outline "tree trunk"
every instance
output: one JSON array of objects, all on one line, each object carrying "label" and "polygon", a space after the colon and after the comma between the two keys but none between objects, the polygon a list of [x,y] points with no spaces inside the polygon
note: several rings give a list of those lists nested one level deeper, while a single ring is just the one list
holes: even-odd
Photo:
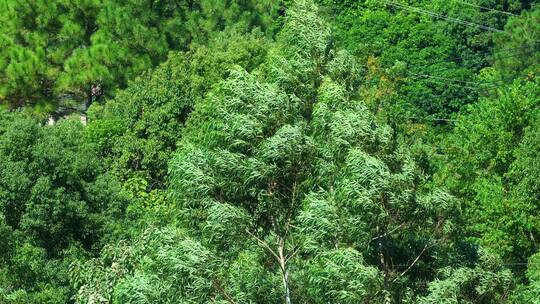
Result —
[{"label": "tree trunk", "polygon": [[285,304],[290,304],[292,303],[290,294],[289,279],[287,265],[287,258],[284,253],[285,241],[281,238],[279,238],[278,242],[278,246],[279,262],[282,274],[282,279],[284,287],[284,290]]},{"label": "tree trunk", "polygon": [[91,104],[93,100],[93,95],[92,88],[91,86],[87,92],[87,99],[84,106],[83,112],[86,113]]},{"label": "tree trunk", "polygon": [[286,268],[283,274],[283,280],[285,291],[285,302],[286,304],[290,304],[292,303],[291,301],[289,285],[288,276],[288,271]]},{"label": "tree trunk", "polygon": [[[384,254],[383,250],[382,237],[378,237],[378,246],[379,256],[381,267],[384,271],[384,275],[383,288],[385,292],[388,291],[389,287],[389,271],[387,263],[386,263]],[[385,293],[385,297],[384,304],[390,304],[390,300]],[[379,224],[377,225],[377,235],[381,236]]]}]

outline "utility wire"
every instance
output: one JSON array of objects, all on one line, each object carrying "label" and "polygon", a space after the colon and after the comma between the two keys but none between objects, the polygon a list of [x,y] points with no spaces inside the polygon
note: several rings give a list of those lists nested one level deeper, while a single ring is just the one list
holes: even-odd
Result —
[{"label": "utility wire", "polygon": [[[537,53],[536,45],[540,45],[540,41],[530,45],[520,47],[503,49],[500,51],[495,52],[491,54],[492,57],[498,59],[505,59],[525,55]],[[409,64],[408,62],[402,61],[409,67],[426,67],[426,63],[430,66],[441,63],[458,63],[453,60],[461,59],[465,56],[457,56],[446,59],[442,60],[431,61],[427,60],[425,64]],[[520,51],[520,50],[525,52],[518,53],[514,53],[507,56],[498,56],[501,54],[509,53],[512,51]],[[444,67],[439,70],[446,70],[450,68]],[[435,70],[431,70],[431,72],[438,71],[439,69]],[[530,48],[534,48],[535,49],[526,50]],[[490,55],[489,53],[485,53],[485,55]],[[362,67],[363,71],[366,69]]]},{"label": "utility wire", "polygon": [[449,81],[455,83],[461,83],[465,85],[483,86],[481,85],[483,85],[487,87],[496,87],[496,86],[488,82],[484,82],[484,83],[468,81],[450,78],[436,76],[424,74],[410,73],[408,74],[417,77],[422,77],[431,78],[439,80]]},{"label": "utility wire", "polygon": [[[499,79],[492,80],[488,81],[478,82],[467,81],[453,78],[445,78],[428,74],[420,74],[408,72],[409,75],[415,76],[419,76],[429,78],[440,79],[453,82],[473,84],[473,85],[484,86],[484,88],[495,88],[514,80],[520,77],[529,77],[531,72],[523,72],[513,75],[516,77],[510,77]],[[439,70],[444,70],[443,68]]]},{"label": "utility wire", "polygon": [[[529,77],[531,72],[522,72],[515,75],[515,77],[511,77],[492,81],[482,82],[473,82],[461,80],[450,78],[446,78],[442,77],[423,74],[408,73],[412,76],[417,78],[420,77],[424,77],[429,78],[447,80],[445,81],[459,82],[469,84],[475,84],[479,86],[484,85],[488,85],[481,88],[484,89],[490,88],[494,89],[497,88],[501,85],[520,77]],[[480,89],[475,87],[474,87],[474,89]],[[466,86],[462,87],[470,88]],[[531,73],[536,73],[535,71]],[[445,83],[449,85],[451,84]]]},{"label": "utility wire", "polygon": [[[466,25],[472,25],[488,30],[499,32],[504,32],[501,30],[479,24],[444,15],[430,11],[415,7],[413,7],[387,0],[382,0],[385,2],[393,6],[410,10],[451,21]],[[540,43],[540,41],[536,41],[531,45],[515,48],[510,48],[502,49],[496,52],[491,54],[485,52],[485,55],[491,55],[491,57],[497,57],[497,55],[517,50],[521,50],[530,48],[534,48]],[[458,56],[442,61],[435,61],[428,62],[432,65],[436,63],[454,62],[454,60],[462,60],[465,58],[462,56]],[[536,49],[532,49],[524,53],[514,54],[500,58],[500,59],[509,58],[531,53],[536,52]],[[492,10],[497,11],[486,7],[482,7],[474,4],[458,0],[454,0],[454,1],[478,7],[484,9]],[[503,80],[493,81],[499,83],[504,83],[508,79],[501,79]],[[430,72],[435,72],[441,70],[445,70],[448,68],[441,68]],[[415,67],[414,65],[411,67]]]},{"label": "utility wire", "polygon": [[[433,79],[430,77],[422,76],[427,78],[429,79],[424,79],[424,80],[435,83],[442,84],[446,86],[456,87],[459,88],[463,88],[468,89],[474,91],[483,91],[487,92],[486,88],[482,88],[471,86],[462,85],[458,84],[445,82],[440,80]],[[413,78],[419,79],[421,77],[412,75]]]},{"label": "utility wire", "polygon": [[[457,86],[477,90],[482,90],[490,88],[493,89],[498,88],[502,84],[506,83],[507,81],[515,79],[515,78],[507,78],[493,81],[481,82],[476,82],[463,80],[459,79],[436,76],[425,74],[420,74],[416,73],[408,72],[408,75],[414,78],[428,78],[438,80],[433,82],[439,82],[448,85],[453,86]],[[516,78],[520,76],[529,76],[531,73],[520,73],[516,75]],[[432,80],[426,79],[430,81]],[[448,82],[441,82],[446,81]]]},{"label": "utility wire", "polygon": [[[530,264],[528,263],[522,262],[524,263],[503,263],[499,265],[506,266],[525,266]],[[477,263],[468,263],[466,264],[460,264],[455,266],[477,266],[481,264]],[[393,267],[408,267],[411,265],[403,264],[394,264]]]},{"label": "utility wire", "polygon": [[405,118],[415,120],[423,120],[438,121],[453,122],[457,122],[460,120],[454,119],[440,118],[424,117],[420,117],[410,116]]},{"label": "utility wire", "polygon": [[518,15],[508,12],[494,9],[478,5],[469,2],[457,0],[453,0],[454,2],[462,4],[473,7],[479,8],[485,10],[496,12],[507,15],[511,16],[515,16],[517,17]]},{"label": "utility wire", "polygon": [[[485,83],[475,82],[457,79],[428,75],[424,74],[410,73],[408,74],[416,78],[420,77],[423,78],[431,78],[441,82],[448,85],[454,85],[460,87],[474,89],[494,88],[497,86],[493,85],[488,84],[490,83]],[[445,82],[442,82],[443,81],[448,81],[452,83]],[[484,86],[483,88],[479,88],[480,86]]]},{"label": "utility wire", "polygon": [[[452,123],[456,123],[460,120],[454,119],[443,118],[423,117],[411,117],[413,116],[405,118],[413,120],[435,121],[442,121]],[[428,81],[439,83],[444,85],[457,87],[466,88],[474,90],[481,90],[485,92],[488,92],[488,88],[478,88],[466,86],[462,86],[454,84],[450,84],[440,81],[429,79],[425,79]],[[492,87],[489,89],[496,89],[496,87]]]},{"label": "utility wire", "polygon": [[[501,52],[493,53],[492,58],[499,60],[503,59],[512,58],[525,55],[533,54],[539,51],[535,48],[520,53],[516,53],[505,56],[497,56],[500,54],[507,53],[511,52],[509,48],[507,51]],[[456,58],[451,58],[446,60],[430,61],[427,62],[430,66],[441,63],[458,63],[457,60],[462,59],[464,58],[462,57],[454,57]],[[448,70],[448,67],[443,67],[434,70],[430,70],[430,72],[436,72],[446,70]],[[526,47],[518,48],[513,48],[513,50],[525,50],[535,46],[530,46]],[[427,67],[424,65],[417,64],[415,65],[407,65],[407,67]]]},{"label": "utility wire", "polygon": [[484,25],[464,20],[457,18],[444,15],[434,12],[416,7],[414,7],[387,0],[382,1],[392,6],[423,14],[431,16],[436,18],[443,19],[449,21],[467,26],[480,28],[485,30],[494,32],[505,33],[503,30],[498,29]]},{"label": "utility wire", "polygon": [[[520,53],[516,53],[506,56],[498,56],[499,54],[508,53],[511,51],[522,50],[534,47],[538,44],[540,44],[540,41],[531,45],[515,48],[506,48],[492,54],[493,57],[499,59],[506,59],[526,55],[533,54],[538,52],[536,48]],[[452,60],[455,59],[461,59],[464,57],[455,57],[444,60],[432,61],[427,61],[428,66],[430,67],[436,64],[447,63],[458,63]],[[410,64],[404,61],[407,69],[414,68],[426,68],[426,64]],[[441,68],[433,69],[429,70],[430,73],[441,71],[450,70],[453,68],[449,67],[439,67]],[[498,80],[491,81],[488,83],[504,83],[509,79],[502,79]],[[365,72],[367,69],[361,66],[361,70]],[[527,76],[529,74],[523,74],[523,76]]]},{"label": "utility wire", "polygon": [[[473,90],[478,90],[486,92],[488,92],[488,89],[496,89],[497,87],[498,86],[480,88],[468,86],[464,86],[450,83],[448,83],[441,81],[429,79],[426,79],[426,81],[429,81],[442,84],[449,86],[451,86],[470,89]],[[407,119],[416,120],[423,120],[438,121],[442,121],[454,123],[458,122],[460,120],[454,119],[441,118],[421,117],[406,117]],[[418,77],[431,77],[428,75],[422,75],[418,74]],[[417,76],[413,75],[411,76],[415,77]],[[446,79],[449,80],[453,80],[451,79]]]},{"label": "utility wire", "polygon": [[[478,53],[478,55],[483,56],[491,56],[491,57],[495,56],[499,54],[504,54],[512,52],[531,48],[535,48],[539,43],[540,45],[540,41],[539,41],[529,45],[521,46],[519,47],[505,48],[494,51],[496,52],[489,53],[491,52],[486,52]],[[471,57],[475,56],[477,54],[473,54],[469,53],[468,56],[457,56],[446,59],[452,61],[456,60],[465,59],[470,56]]]},{"label": "utility wire", "polygon": [[[508,81],[516,79],[522,76],[529,76],[531,72],[524,73],[524,72],[517,74],[515,78],[507,78],[493,81],[485,82],[477,82],[467,81],[459,79],[449,78],[424,74],[420,74],[408,72],[408,76],[417,79],[422,79],[430,82],[442,84],[446,86],[456,87],[461,88],[467,89],[475,91],[481,91],[487,93],[491,90],[499,88],[501,84],[503,84]],[[366,69],[362,67],[362,70],[365,71]]]},{"label": "utility wire", "polygon": [[[487,89],[495,89],[498,87],[496,83],[505,82],[510,79],[504,79],[483,83],[474,82],[422,74],[408,73],[414,78],[429,78],[424,80],[446,85],[447,86],[451,86],[487,92]],[[444,15],[431,11],[394,2],[392,1],[382,0],[391,6],[419,13],[460,24],[467,26],[471,26],[494,32],[505,33],[505,31],[484,25]],[[506,48],[493,53],[485,53],[485,55],[491,55],[491,57],[495,57],[500,54],[507,53],[518,50],[522,50],[535,47],[540,41],[538,41],[530,45],[517,48]],[[512,16],[518,16],[511,13],[480,6],[467,2],[456,0],[452,0],[455,2],[482,9],[501,13]],[[435,121],[458,122],[454,119],[436,118],[431,118],[427,117],[423,118],[415,117],[407,117],[408,119],[429,120]],[[537,51],[534,49],[524,53],[512,54],[508,56],[498,57],[498,59],[504,59],[523,55]],[[463,60],[464,56],[458,56],[443,61],[435,62],[430,62],[431,64],[451,62],[454,60]],[[527,265],[527,263],[515,263],[513,264],[505,264],[508,265]],[[407,267],[408,265],[394,265]]]},{"label": "utility wire", "polygon": [[[505,83],[510,80],[517,78],[521,76],[529,76],[531,72],[522,72],[517,74],[515,78],[505,78],[496,80],[481,82],[476,82],[438,76],[426,74],[420,74],[416,73],[408,72],[409,75],[416,77],[433,78],[433,79],[449,81],[453,83],[461,83],[468,86],[463,86],[462,87],[473,89],[479,89],[476,86],[484,86],[484,88],[495,88]],[[532,53],[537,51],[535,50],[531,50],[524,53],[518,54],[514,54],[502,57],[499,57],[499,59],[505,59],[520,56],[524,54]],[[442,68],[440,69],[432,70],[429,72],[435,72],[443,70],[448,70],[448,68]],[[419,65],[413,65],[412,67],[422,67]],[[473,85],[476,87],[471,87],[467,85],[469,85]]]},{"label": "utility wire", "polygon": [[498,51],[492,53],[486,52],[475,54],[468,53],[467,56],[457,56],[448,58],[443,60],[431,61],[427,61],[427,63],[432,64],[451,62],[456,62],[456,60],[461,60],[468,59],[475,56],[474,55],[495,57],[501,54],[509,53],[515,51],[520,51],[526,50],[530,48],[535,48],[522,53],[516,53],[509,57],[517,56],[534,52],[537,52],[536,45],[540,45],[540,41],[539,41],[529,45],[518,47],[501,49]]},{"label": "utility wire", "polygon": [[[540,46],[540,41],[537,41],[533,43],[532,44],[518,47],[505,48],[497,50],[496,51],[491,53],[489,52],[483,52],[475,54],[474,53],[470,53],[466,54],[468,56],[464,56],[462,55],[458,56],[450,57],[446,59],[438,61],[427,62],[432,64],[439,63],[443,63],[448,61],[455,62],[456,60],[460,60],[469,59],[470,57],[474,57],[475,55],[484,56],[489,56],[494,57],[500,54],[511,53],[509,52],[524,50],[531,48],[536,48],[539,44]],[[534,49],[527,52],[535,52],[538,50]]]}]

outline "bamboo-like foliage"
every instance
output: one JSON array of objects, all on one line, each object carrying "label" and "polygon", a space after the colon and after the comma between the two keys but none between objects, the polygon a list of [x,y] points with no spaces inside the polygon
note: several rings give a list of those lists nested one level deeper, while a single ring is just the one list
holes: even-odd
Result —
[{"label": "bamboo-like foliage", "polygon": [[[263,303],[361,303],[365,304],[416,303],[536,303],[540,293],[539,256],[537,252],[540,147],[537,81],[534,74],[538,55],[519,62],[494,56],[500,63],[476,76],[476,70],[486,65],[475,46],[489,45],[492,38],[476,28],[459,37],[455,32],[465,25],[448,26],[430,19],[398,12],[405,4],[387,7],[377,2],[319,0],[339,9],[331,27],[313,0],[281,1],[211,0],[189,1],[97,1],[93,0],[9,1],[0,2],[0,20],[7,25],[0,30],[0,77],[0,100],[16,104],[44,100],[64,101],[86,93],[90,101],[164,59],[169,49],[184,50],[167,54],[167,61],[137,78],[106,103],[92,103],[87,127],[71,119],[47,127],[21,113],[0,112],[0,303],[103,303],[214,303],[218,304]],[[408,79],[403,74],[434,67],[448,67],[438,77],[463,77],[457,83],[472,85],[472,76],[493,80],[511,66],[528,73],[523,78],[478,101],[467,113],[443,121],[448,125],[407,124],[411,118],[398,113],[449,113],[476,99],[468,88]],[[512,13],[531,3],[514,0],[495,5],[496,10],[461,1],[434,1],[432,11],[454,13],[461,3],[470,9],[463,17],[488,17],[510,6]],[[513,17],[506,31],[511,45],[527,44],[537,36],[533,19],[518,20]],[[454,52],[474,55],[459,68],[456,62],[434,64],[431,59],[446,59]],[[426,149],[452,127],[451,134],[433,154]],[[414,1],[409,4],[424,8],[432,1]],[[488,29],[507,18],[490,18]],[[338,27],[338,35],[351,34],[346,40],[336,38],[333,25]],[[423,128],[423,138],[410,138]],[[537,10],[523,16],[537,18]],[[413,133],[402,132],[411,126]]]},{"label": "bamboo-like foliage", "polygon": [[[358,70],[351,56],[333,49],[328,28],[317,16],[316,8],[312,3],[300,1],[288,14],[285,26],[267,60],[260,70],[250,74],[239,68],[231,70],[229,78],[217,86],[207,99],[196,107],[170,166],[172,197],[182,212],[184,221],[213,248],[217,248],[225,270],[235,256],[262,249],[267,258],[258,260],[271,282],[281,275],[283,302],[376,302],[391,297],[391,284],[405,276],[415,264],[428,259],[433,248],[445,247],[445,240],[453,231],[452,219],[460,213],[457,201],[442,191],[430,192],[422,188],[422,176],[411,158],[387,126],[378,122],[355,94],[359,84],[355,74]],[[395,268],[392,261],[397,258],[411,267]],[[404,253],[405,247],[413,245],[418,249]],[[221,221],[216,221],[216,210],[221,210]],[[362,255],[372,260],[372,266],[364,262]],[[358,277],[349,284],[336,283]],[[233,290],[227,295],[234,299],[236,294]],[[239,243],[238,238],[243,235],[246,240]],[[230,220],[234,213],[237,222]],[[221,231],[217,237],[212,231]]]}]

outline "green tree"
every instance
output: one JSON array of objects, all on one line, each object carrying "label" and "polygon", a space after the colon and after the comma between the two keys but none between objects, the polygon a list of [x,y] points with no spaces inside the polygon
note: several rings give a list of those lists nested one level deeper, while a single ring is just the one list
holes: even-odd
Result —
[{"label": "green tree", "polygon": [[106,1],[83,0],[27,1],[2,1],[0,9],[0,19],[4,25],[0,31],[0,45],[4,51],[0,55],[0,99],[14,108],[26,105],[34,106],[41,110],[50,112],[59,104],[72,107],[84,102],[87,107],[96,97],[113,95],[114,89],[125,86],[129,80],[165,60],[169,50],[189,50],[191,43],[205,43],[214,33],[231,26],[240,31],[249,31],[258,26],[263,31],[273,32],[273,20],[281,4],[271,1],[137,1],[110,0]]},{"label": "green tree", "polygon": [[[321,1],[328,6],[336,29],[337,43],[342,45],[366,64],[365,81],[362,91],[363,96],[373,109],[381,111],[391,124],[400,125],[404,123],[415,122],[425,117],[444,118],[460,110],[467,104],[475,102],[490,85],[478,78],[477,73],[491,63],[491,54],[499,51],[498,57],[506,57],[513,54],[505,48],[492,50],[495,38],[501,41],[508,40],[508,32],[494,37],[494,31],[503,29],[510,14],[519,14],[521,10],[530,8],[528,1],[474,1],[469,3],[462,1]],[[455,22],[456,19],[483,25],[484,28],[474,25]],[[534,18],[524,22],[516,16],[514,24],[527,22],[534,23]],[[445,20],[434,15],[455,19]],[[405,130],[413,128],[405,125]],[[506,10],[508,14],[499,13]],[[513,57],[518,61],[520,56]],[[485,30],[488,26],[493,30]],[[515,40],[523,39],[516,36]],[[439,124],[445,121],[437,120]]]},{"label": "green tree", "polygon": [[129,244],[123,242],[106,246],[102,251],[101,257],[84,263],[73,263],[71,270],[71,280],[74,285],[80,287],[75,296],[76,303],[154,303],[199,303],[211,301],[213,286],[212,276],[214,267],[212,254],[198,242],[190,238],[180,229],[168,228],[161,229],[149,228]]},{"label": "green tree", "polygon": [[[287,13],[285,26],[261,71],[252,75],[241,69],[234,69],[227,80],[219,84],[205,100],[197,105],[189,120],[178,151],[170,164],[172,194],[186,224],[212,248],[216,248],[224,269],[236,257],[252,256],[255,244],[265,253],[265,258],[258,261],[266,271],[264,279],[281,285],[283,302],[376,302],[396,296],[392,292],[419,261],[429,263],[434,247],[445,248],[445,240],[453,231],[452,219],[459,211],[455,200],[442,192],[431,193],[417,184],[422,180],[413,161],[401,147],[388,126],[378,124],[365,105],[355,97],[358,83],[357,65],[349,54],[332,50],[330,30],[317,15],[317,9],[308,2],[301,2]],[[391,260],[410,263],[409,268],[393,267]],[[228,294],[233,298],[247,295],[233,289]],[[336,268],[327,270],[320,268],[324,260]],[[349,278],[357,278],[350,285],[338,284]],[[372,241],[377,249],[370,251]]]},{"label": "green tree", "polygon": [[171,52],[167,61],[145,75],[134,80],[125,90],[119,91],[114,99],[109,100],[103,105],[95,104],[89,111],[89,128],[90,139],[97,144],[99,156],[108,161],[108,166],[124,180],[132,178],[144,178],[147,182],[148,190],[165,188],[164,182],[167,171],[167,163],[183,133],[185,122],[193,108],[215,84],[225,78],[233,65],[239,65],[250,71],[257,67],[265,59],[268,42],[260,31],[256,30],[243,35],[233,28],[215,35],[207,45],[192,46],[193,50],[188,52]]},{"label": "green tree", "polygon": [[1,43],[3,51],[0,57],[0,73],[2,79],[0,83],[0,99],[14,107],[26,105],[36,106],[38,110],[51,111],[60,98],[57,93],[55,82],[63,73],[63,64],[73,52],[77,53],[79,48],[84,48],[89,46],[91,36],[95,30],[97,15],[100,9],[100,1],[78,1],[61,0],[57,1],[2,1],[0,19],[3,25],[0,31]]},{"label": "green tree", "polygon": [[[535,178],[534,167],[534,149],[534,126],[538,113],[538,100],[539,88],[537,82],[523,82],[516,80],[512,86],[501,89],[499,95],[483,99],[469,108],[469,112],[459,118],[454,131],[448,139],[446,148],[448,158],[443,159],[444,163],[438,173],[448,187],[465,200],[465,215],[470,236],[501,255],[509,262],[525,262],[529,255],[536,251],[536,240],[539,226],[529,219],[537,212],[530,200],[526,198],[529,193],[523,192],[525,188],[531,187],[530,181]],[[521,175],[520,170],[526,170]]]},{"label": "green tree", "polygon": [[430,283],[428,288],[429,292],[427,296],[419,298],[417,303],[426,304],[445,303],[443,304],[464,303],[494,303],[507,300],[514,283],[512,272],[502,265],[502,262],[498,256],[487,252],[482,252],[479,263],[475,267],[445,268],[440,270],[438,274],[438,279]]},{"label": "green tree", "polygon": [[52,127],[40,127],[37,122],[18,113],[3,114],[0,129],[0,216],[2,220],[1,229],[3,234],[8,233],[6,242],[2,241],[2,247],[7,249],[0,254],[2,273],[0,283],[0,301],[10,303],[53,303],[66,302],[69,297],[67,270],[70,262],[96,246],[100,246],[100,242],[111,231],[115,221],[123,214],[127,201],[114,177],[105,173],[96,155],[93,145],[86,140],[84,125],[77,121],[69,120]]},{"label": "green tree", "polygon": [[525,75],[532,77],[539,72],[540,60],[540,25],[540,6],[536,5],[531,10],[525,11],[519,16],[510,18],[505,26],[505,32],[500,34],[495,37],[496,44],[494,48],[496,52],[494,57],[496,72],[500,74],[499,77],[505,80],[516,78],[524,78]]},{"label": "green tree", "polygon": [[510,298],[510,303],[521,304],[529,303],[536,304],[540,303],[540,268],[540,256],[537,252],[529,258],[527,271],[526,273],[526,277],[528,280],[528,284],[525,284],[518,287]]}]

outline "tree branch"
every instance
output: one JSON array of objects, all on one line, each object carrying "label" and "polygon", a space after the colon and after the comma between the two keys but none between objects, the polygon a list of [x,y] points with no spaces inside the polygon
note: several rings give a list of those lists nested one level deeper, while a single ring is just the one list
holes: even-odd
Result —
[{"label": "tree branch", "polygon": [[426,244],[419,254],[413,261],[400,275],[395,278],[392,282],[394,282],[399,278],[404,275],[417,263],[420,258],[428,248],[430,248],[435,244],[428,244],[430,243]]},{"label": "tree branch", "polygon": [[255,235],[252,233],[247,229],[246,228],[246,232],[254,238],[256,239],[259,244],[267,250],[279,261],[280,259],[278,255],[269,247],[267,243],[263,241]]},{"label": "tree branch", "polygon": [[291,254],[290,254],[286,257],[285,264],[287,264],[289,260],[295,256],[299,251],[300,250],[300,246],[296,246],[296,247]]},{"label": "tree branch", "polygon": [[372,238],[371,241],[378,240],[376,239],[382,238],[386,236],[391,234],[397,230],[403,227],[404,225],[405,227],[405,223],[403,223],[401,224],[395,228],[390,231],[389,231],[378,236]]},{"label": "tree branch", "polygon": [[294,210],[293,210],[295,205],[296,199],[296,193],[297,185],[296,180],[293,184],[292,192],[291,205],[287,213],[287,221],[285,225],[285,230],[284,237],[282,238],[286,239],[288,235],[290,227],[291,227],[291,223]]},{"label": "tree branch", "polygon": [[221,293],[230,304],[237,304],[237,303],[227,292],[222,286],[220,283],[214,280],[213,283],[214,285]]}]

